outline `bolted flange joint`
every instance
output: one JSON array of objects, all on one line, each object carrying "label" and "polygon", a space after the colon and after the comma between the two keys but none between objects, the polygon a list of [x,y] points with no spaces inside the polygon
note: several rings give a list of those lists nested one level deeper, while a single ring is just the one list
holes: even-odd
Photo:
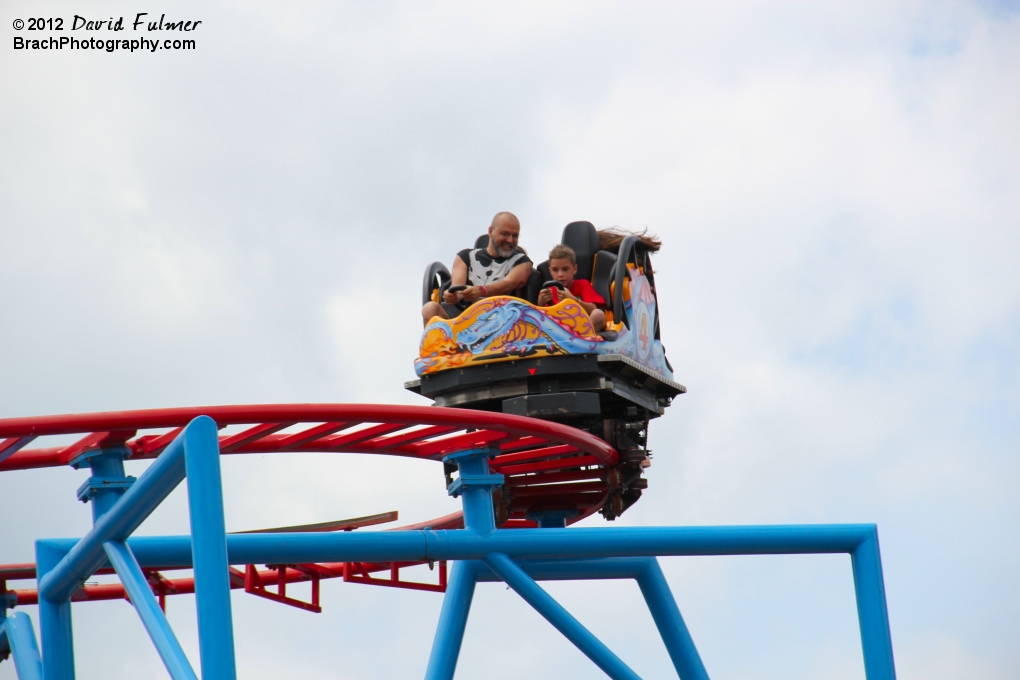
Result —
[{"label": "bolted flange joint", "polygon": [[92,476],[83,483],[77,490],[77,497],[79,501],[86,503],[90,501],[97,492],[108,490],[119,490],[123,493],[135,482],[136,478],[132,476],[118,477],[104,477]]},{"label": "bolted flange joint", "polygon": [[503,485],[505,481],[504,475],[500,474],[482,474],[476,475],[466,474],[462,474],[450,484],[447,489],[449,495],[453,497],[459,496],[465,489],[474,488],[483,488],[489,490]]},{"label": "bolted flange joint", "polygon": [[494,447],[465,450],[443,456],[443,462],[449,464],[457,464],[459,469],[459,476],[450,483],[447,488],[448,494],[453,497],[460,496],[466,489],[482,489],[490,491],[494,488],[502,486],[505,482],[504,475],[496,473],[488,473],[487,460],[499,453],[499,449]]}]

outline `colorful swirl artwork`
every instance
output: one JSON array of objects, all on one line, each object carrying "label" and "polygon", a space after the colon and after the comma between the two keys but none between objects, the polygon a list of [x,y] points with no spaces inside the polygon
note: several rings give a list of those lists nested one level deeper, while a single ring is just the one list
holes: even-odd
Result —
[{"label": "colorful swirl artwork", "polygon": [[463,366],[524,358],[572,354],[622,354],[667,377],[672,377],[659,341],[654,339],[655,299],[644,275],[630,270],[629,297],[624,306],[631,328],[617,324],[617,337],[609,342],[596,334],[587,313],[574,300],[565,300],[551,307],[539,307],[517,298],[505,296],[486,298],[473,304],[458,317],[450,320],[434,318],[424,330],[415,369],[418,376]]}]

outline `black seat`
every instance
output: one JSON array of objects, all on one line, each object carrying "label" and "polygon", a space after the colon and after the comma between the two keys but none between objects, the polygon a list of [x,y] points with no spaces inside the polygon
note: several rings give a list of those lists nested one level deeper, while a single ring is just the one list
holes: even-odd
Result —
[{"label": "black seat", "polygon": [[473,249],[487,249],[489,242],[489,237],[488,233],[484,233],[476,239]]},{"label": "black seat", "polygon": [[549,264],[548,260],[546,260],[536,265],[535,270],[539,273],[542,283],[544,283],[552,280],[551,274],[549,270]]},{"label": "black seat", "polygon": [[[544,282],[549,279],[543,277],[548,275],[548,261],[538,264],[535,268],[534,268],[522,293],[522,297],[527,301],[537,306],[538,296]],[[543,275],[541,268],[545,266],[545,274]]]},{"label": "black seat", "polygon": [[594,289],[598,292],[607,303],[607,310],[612,309],[611,285],[614,279],[615,269],[617,257],[614,253],[607,251],[598,251],[595,255],[592,276],[590,280]]},{"label": "black seat", "polygon": [[601,250],[598,232],[592,223],[587,221],[576,221],[565,226],[560,242],[574,249],[578,267],[576,278],[587,279],[606,302],[607,319],[611,320],[613,306],[611,288],[617,256],[612,252]]},{"label": "black seat", "polygon": [[551,280],[552,278],[550,273],[548,259],[535,265],[527,286],[525,293],[525,299],[533,304],[537,305],[538,295],[542,288],[543,284]]},{"label": "black seat", "polygon": [[587,221],[578,221],[568,224],[564,229],[561,239],[561,243],[570,247],[575,253],[578,269],[576,277],[592,281],[593,262],[596,254],[600,250],[598,233],[593,224]]}]

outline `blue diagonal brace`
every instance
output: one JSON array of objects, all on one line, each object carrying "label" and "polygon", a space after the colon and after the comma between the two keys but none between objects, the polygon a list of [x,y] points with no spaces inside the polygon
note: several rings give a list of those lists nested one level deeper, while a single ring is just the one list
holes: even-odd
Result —
[{"label": "blue diagonal brace", "polygon": [[13,658],[16,673],[19,680],[42,680],[42,664],[38,647],[30,618],[24,612],[16,612],[0,623],[0,648],[9,648]]},{"label": "blue diagonal brace", "polygon": [[608,675],[615,680],[640,680],[640,677],[568,612],[505,554],[491,552],[484,560],[485,564],[534,608]]},{"label": "blue diagonal brace", "polygon": [[149,586],[145,577],[133,554],[124,542],[113,541],[104,543],[105,552],[118,575],[155,647],[170,675],[174,680],[197,680],[197,677]]},{"label": "blue diagonal brace", "polygon": [[646,558],[643,567],[637,574],[636,579],[665,645],[681,680],[709,680],[709,676],[658,562],[655,558]]}]

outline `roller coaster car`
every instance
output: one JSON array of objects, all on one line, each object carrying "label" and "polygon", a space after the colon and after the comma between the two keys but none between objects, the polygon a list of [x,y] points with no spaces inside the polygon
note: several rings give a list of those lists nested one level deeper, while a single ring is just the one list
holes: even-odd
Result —
[{"label": "roller coaster car", "polygon": [[[624,237],[617,254],[600,249],[599,234],[590,222],[573,222],[565,227],[561,241],[573,249],[577,257],[577,278],[586,278],[606,301],[607,329],[597,334],[586,312],[575,301],[566,299],[548,308],[535,305],[541,288],[558,285],[549,274],[548,261],[537,265],[526,287],[515,296],[497,296],[481,299],[462,311],[443,305],[452,319],[433,318],[424,329],[415,366],[419,379],[405,383],[405,388],[434,400],[436,405],[502,412],[567,423],[605,439],[620,453],[624,476],[633,478],[635,486],[629,505],[641,494],[640,470],[648,464],[647,435],[649,420],[662,415],[673,399],[687,389],[675,381],[661,344],[654,277],[647,250],[637,236]],[[423,303],[442,300],[442,294],[451,288],[451,276],[444,264],[436,262],[427,267],[423,287]],[[488,245],[487,234],[476,240],[476,249]]]}]

